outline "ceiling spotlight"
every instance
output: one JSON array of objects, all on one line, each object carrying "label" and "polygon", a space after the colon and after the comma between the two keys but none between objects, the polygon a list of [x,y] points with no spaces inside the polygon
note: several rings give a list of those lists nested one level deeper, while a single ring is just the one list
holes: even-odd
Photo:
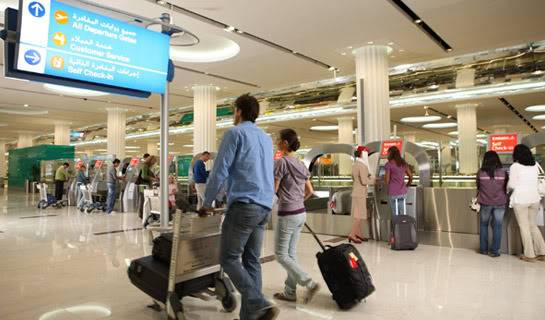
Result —
[{"label": "ceiling spotlight", "polygon": [[435,84],[431,84],[431,85],[427,87],[430,89],[434,90],[439,88],[439,85],[438,85],[434,83]]},{"label": "ceiling spotlight", "polygon": [[293,54],[297,54],[299,52],[295,51],[292,51]]},{"label": "ceiling spotlight", "polygon": [[235,31],[236,28],[232,26],[229,26],[223,29],[228,32],[232,32]]},{"label": "ceiling spotlight", "polygon": [[423,21],[420,19],[416,19],[415,18],[414,23],[419,24],[421,24]]},{"label": "ceiling spotlight", "polygon": [[236,32],[240,34],[245,33],[241,30],[237,29]]},{"label": "ceiling spotlight", "polygon": [[447,48],[446,51],[448,52],[450,52],[454,49],[450,48]]},{"label": "ceiling spotlight", "polygon": [[450,128],[457,127],[457,123],[431,123],[423,125],[423,128],[434,129]]},{"label": "ceiling spotlight", "polygon": [[342,52],[341,55],[346,56],[347,53],[346,52]]},{"label": "ceiling spotlight", "polygon": [[375,43],[373,41],[369,41],[368,40],[367,44],[371,45]]},{"label": "ceiling spotlight", "polygon": [[545,114],[541,115],[538,115],[533,117],[532,119],[535,120],[545,120]]},{"label": "ceiling spotlight", "polygon": [[29,107],[29,104],[24,104],[24,107]]},{"label": "ceiling spotlight", "polygon": [[452,117],[452,115],[447,115],[447,119],[451,119]]},{"label": "ceiling spotlight", "polygon": [[418,123],[433,122],[441,120],[441,117],[439,116],[434,115],[432,116],[428,115],[426,116],[419,116],[405,117],[400,120],[401,122],[408,123]]},{"label": "ceiling spotlight", "polygon": [[530,106],[526,108],[525,107],[525,111],[532,112],[545,112],[545,105],[533,105],[535,106]]},{"label": "ceiling spotlight", "polygon": [[162,0],[157,0],[157,4],[164,5],[166,4],[166,1]]}]

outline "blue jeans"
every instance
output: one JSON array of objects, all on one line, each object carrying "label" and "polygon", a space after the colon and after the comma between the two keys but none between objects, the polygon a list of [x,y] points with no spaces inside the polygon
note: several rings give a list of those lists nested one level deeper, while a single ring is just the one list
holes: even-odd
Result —
[{"label": "blue jeans", "polygon": [[262,280],[260,259],[260,255],[263,241],[264,229],[268,221],[271,210],[258,205],[242,203],[233,203],[228,209],[222,227],[220,261],[221,266],[230,278],[242,297],[240,313],[240,320],[251,320],[256,319],[263,314],[263,310],[268,308],[272,305],[265,298],[262,293]]},{"label": "blue jeans", "polygon": [[[499,254],[501,244],[502,232],[502,227],[503,219],[505,211],[505,206],[481,205],[480,214],[480,252],[489,252],[493,254]],[[489,224],[492,224],[493,235],[493,239],[492,244],[489,251],[488,239],[488,230]]]},{"label": "blue jeans", "polygon": [[107,199],[107,207],[106,211],[107,213],[111,213],[115,204],[116,196],[116,184],[114,183],[107,183],[108,190]]},{"label": "blue jeans", "polygon": [[296,288],[297,284],[308,288],[312,288],[315,285],[310,276],[301,269],[297,262],[296,250],[301,231],[304,225],[306,218],[306,213],[278,217],[278,223],[275,234],[275,253],[277,261],[286,269],[288,275],[285,284],[284,295],[289,298],[296,298]]},{"label": "blue jeans", "polygon": [[[406,199],[406,195],[399,195],[397,196],[389,196],[389,203],[392,214],[392,216],[399,215],[403,215],[407,214],[405,211]],[[396,212],[396,202],[397,204],[397,214]]]}]

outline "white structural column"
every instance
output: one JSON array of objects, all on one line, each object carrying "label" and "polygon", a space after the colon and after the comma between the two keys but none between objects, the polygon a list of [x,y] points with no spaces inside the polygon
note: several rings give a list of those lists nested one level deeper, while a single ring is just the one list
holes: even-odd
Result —
[{"label": "white structural column", "polygon": [[24,148],[33,146],[33,135],[30,133],[19,133],[17,144],[17,148]]},{"label": "white structural column", "polygon": [[441,157],[442,167],[442,171],[443,169],[446,174],[448,174],[452,173],[451,166],[452,168],[452,150],[448,140],[444,140],[442,143]]},{"label": "white structural column", "polygon": [[107,151],[109,155],[115,155],[116,158],[123,159],[125,156],[125,148],[126,144],[125,140],[126,132],[126,117],[127,109],[116,107],[107,108],[108,113],[107,126]]},{"label": "white structural column", "polygon": [[54,137],[54,144],[57,145],[69,145],[70,143],[70,124],[65,122],[57,122],[56,124],[55,122]]},{"label": "white structural column", "polygon": [[[358,128],[363,130],[364,136],[363,143],[371,142],[389,138],[390,134],[390,116],[389,93],[389,70],[388,55],[390,48],[386,46],[374,45],[359,48],[354,50],[356,66],[356,75],[358,106],[357,110],[358,116]],[[363,90],[360,89],[360,80],[363,79]]]},{"label": "white structural column", "polygon": [[6,144],[5,143],[0,141],[0,181],[1,179],[1,178],[5,178],[7,175],[7,166],[5,153],[7,152]]},{"label": "white structural column", "polygon": [[457,111],[457,115],[459,138],[459,163],[460,165],[459,170],[461,174],[476,174],[478,167],[478,154],[476,138],[477,130],[477,119],[476,112],[477,104],[461,104],[456,106]]},{"label": "white structural column", "polygon": [[147,142],[146,147],[146,153],[157,156],[158,154],[158,143],[154,141],[152,142]]},{"label": "white structural column", "polygon": [[[353,133],[353,118],[349,117],[338,118],[338,142],[344,144],[354,144]],[[339,175],[351,175],[352,160],[351,156],[343,154],[339,156]]]},{"label": "white structural column", "polygon": [[216,150],[216,111],[217,107],[216,96],[216,87],[208,85],[193,86],[194,100],[194,112],[193,151],[195,155],[204,151],[215,152]]}]

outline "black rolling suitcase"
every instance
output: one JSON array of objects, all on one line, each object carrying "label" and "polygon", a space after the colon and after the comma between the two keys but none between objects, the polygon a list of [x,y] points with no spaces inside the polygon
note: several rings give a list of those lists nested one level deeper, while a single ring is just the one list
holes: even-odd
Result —
[{"label": "black rolling suitcase", "polygon": [[[392,227],[390,239],[390,245],[392,250],[412,250],[416,249],[418,245],[417,232],[417,224],[415,219],[411,216],[403,214],[405,215],[397,215],[392,217]],[[399,210],[396,201],[396,213],[399,213]],[[406,204],[404,200],[404,213],[406,213]]]},{"label": "black rolling suitcase", "polygon": [[352,244],[343,244],[336,246],[324,246],[310,227],[305,224],[320,246],[323,251],[316,254],[320,270],[334,299],[340,308],[344,310],[352,308],[375,291],[371,276],[365,263],[358,251]]},{"label": "black rolling suitcase", "polygon": [[[132,261],[128,269],[128,276],[132,284],[141,290],[155,300],[164,303],[166,302],[167,289],[168,285],[169,265],[154,259],[153,256],[146,256]],[[215,278],[209,275],[193,279],[176,284],[175,291],[178,299],[199,291],[203,288],[214,288],[215,284]]]}]

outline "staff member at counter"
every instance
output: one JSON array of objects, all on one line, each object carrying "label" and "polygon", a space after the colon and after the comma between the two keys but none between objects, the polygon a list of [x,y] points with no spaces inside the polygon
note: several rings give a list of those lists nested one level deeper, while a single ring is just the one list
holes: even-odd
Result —
[{"label": "staff member at counter", "polygon": [[545,242],[541,233],[537,226],[537,216],[540,205],[541,198],[538,191],[538,186],[539,164],[537,164],[529,148],[525,145],[519,144],[514,148],[513,158],[514,162],[510,168],[510,177],[508,185],[508,189],[513,189],[511,196],[510,205],[514,210],[517,222],[519,226],[524,250],[524,254],[520,256],[520,259],[529,262],[533,262],[537,260],[545,261]]},{"label": "staff member at counter", "polygon": [[[354,153],[356,159],[352,167],[353,188],[352,193],[352,204],[351,208],[353,219],[352,230],[348,237],[348,242],[360,243],[363,241],[368,241],[368,239],[364,237],[361,232],[361,219],[368,220],[367,207],[367,201],[368,185],[374,184],[374,180],[370,175],[368,155],[368,149],[363,146],[358,146],[357,150]],[[367,223],[368,227],[371,226]]]}]

